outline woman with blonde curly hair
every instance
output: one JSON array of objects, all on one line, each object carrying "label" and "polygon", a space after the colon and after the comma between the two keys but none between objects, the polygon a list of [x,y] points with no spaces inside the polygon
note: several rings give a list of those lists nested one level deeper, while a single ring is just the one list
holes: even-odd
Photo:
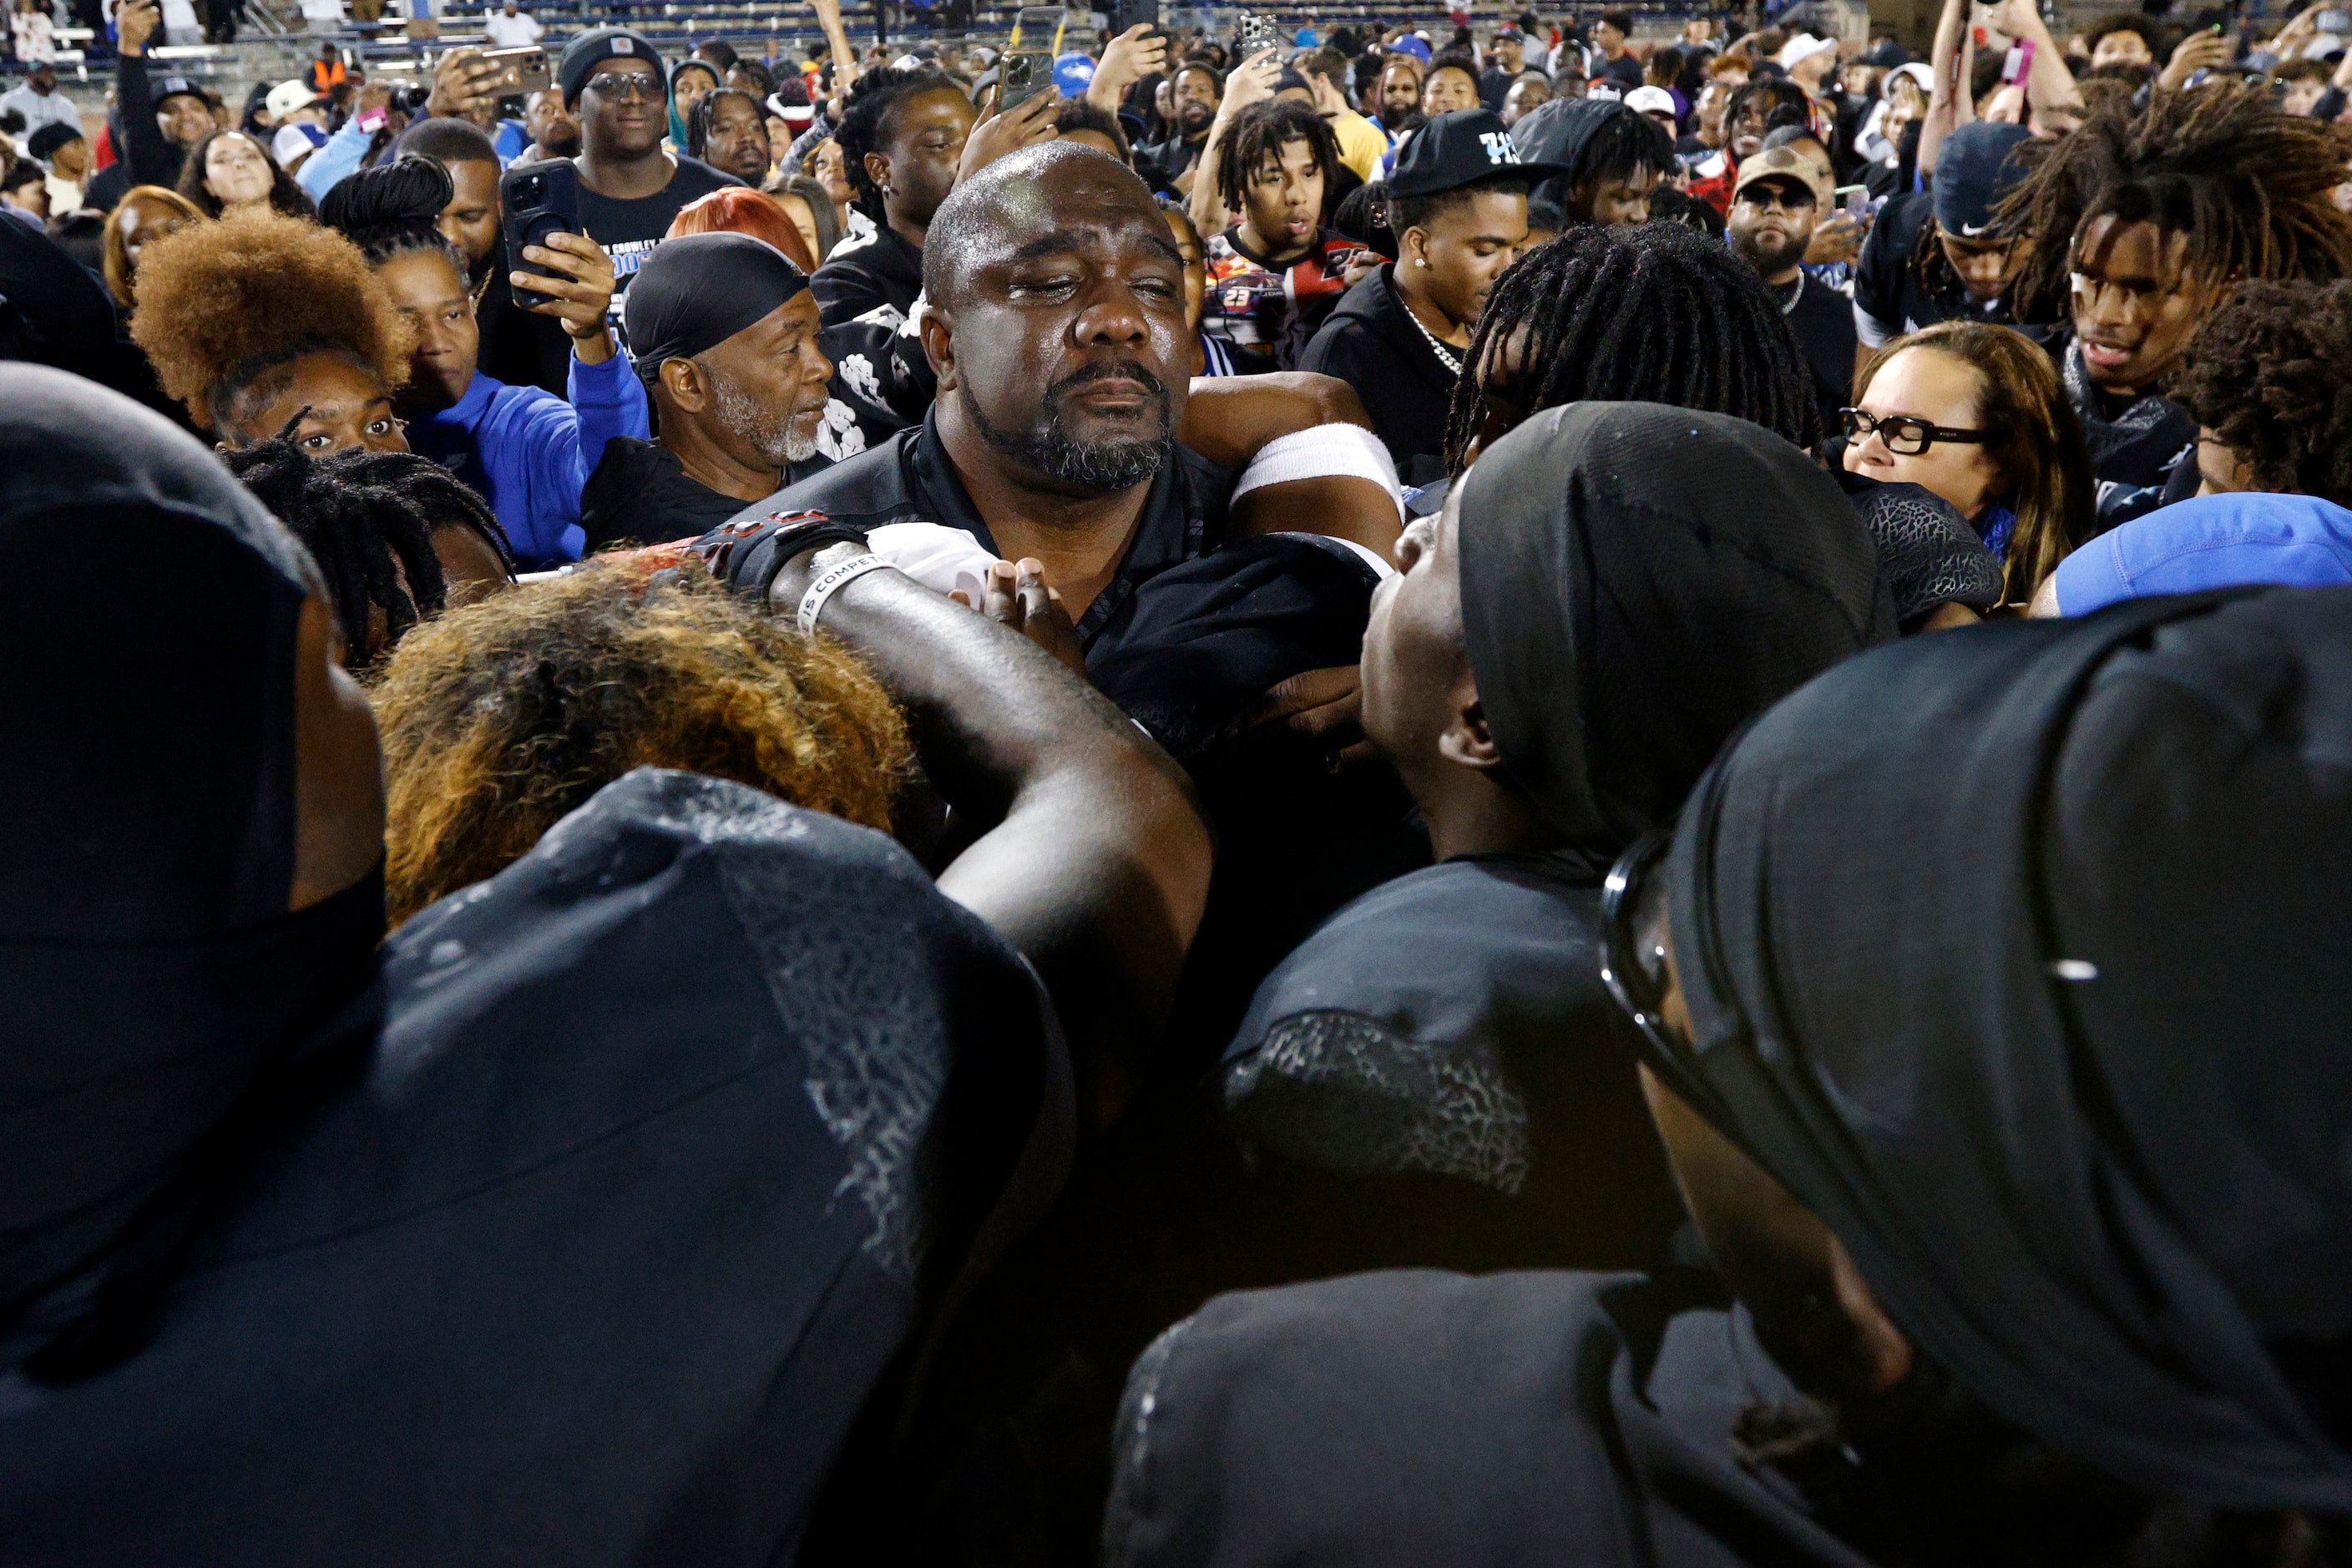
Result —
[{"label": "woman with blonde curly hair", "polygon": [[226,450],[283,436],[313,456],[339,450],[406,451],[407,444],[391,396],[408,378],[413,330],[399,316],[383,282],[352,242],[311,222],[256,209],[188,226],[144,247],[135,281],[131,334],[152,363],[164,392],[185,405],[200,428],[214,434]]},{"label": "woman with blonde curly hair", "polygon": [[643,558],[614,557],[558,579],[456,610],[418,627],[400,642],[373,693],[384,749],[388,795],[387,902],[395,924],[456,889],[487,879],[529,851],[548,828],[635,766],[677,768],[751,785],[796,805],[887,831],[893,800],[910,757],[905,721],[874,678],[836,641],[811,638],[738,604],[692,563],[656,583]]}]

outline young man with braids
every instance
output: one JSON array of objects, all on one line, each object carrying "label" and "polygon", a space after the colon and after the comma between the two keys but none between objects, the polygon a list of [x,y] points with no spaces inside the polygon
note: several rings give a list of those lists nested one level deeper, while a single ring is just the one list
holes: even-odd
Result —
[{"label": "young man with braids", "polygon": [[[1257,87],[1271,87],[1270,61],[1260,58],[1235,69],[1226,102],[1211,131],[1202,179],[1194,187],[1190,212],[1206,239],[1207,292],[1203,325],[1210,335],[1223,339],[1243,374],[1297,368],[1310,339],[1339,301],[1349,265],[1370,254],[1344,235],[1322,226],[1326,190],[1341,167],[1332,130],[1309,103],[1248,96]],[[1242,215],[1230,227],[1220,227],[1234,208]]]},{"label": "young man with braids", "polygon": [[1529,253],[1494,287],[1469,343],[1448,415],[1444,449],[1448,472],[1459,477],[1482,449],[1541,409],[1584,400],[1654,402],[1730,415],[1759,424],[1800,446],[1811,447],[1822,435],[1806,362],[1779,304],[1750,266],[1725,246],[1675,224],[1631,228],[1578,227]]},{"label": "young man with braids", "polygon": [[288,440],[273,439],[225,455],[228,468],[307,546],[325,582],[342,636],[341,663],[353,670],[369,667],[411,629],[446,607],[475,602],[511,583],[515,566],[504,531],[479,496],[431,460],[411,453],[352,450],[313,458]]},{"label": "young man with braids", "polygon": [[811,279],[825,325],[835,325],[886,307],[904,320],[922,289],[922,246],[932,216],[955,184],[966,142],[977,119],[971,102],[951,79],[930,68],[893,67],[868,72],[854,84],[835,138],[859,203],[877,223],[871,237],[845,237]]},{"label": "young man with braids", "polygon": [[2042,157],[1998,215],[2004,224],[2042,239],[2011,289],[2014,311],[2023,321],[2058,321],[2051,345],[2091,449],[2103,524],[2111,524],[2195,489],[2197,418],[2162,394],[2197,330],[2241,282],[2265,278],[2330,281],[2352,270],[2352,220],[2332,200],[2352,151],[2352,128],[2279,113],[2263,85],[2213,82],[2187,91],[2157,90],[2141,110],[2109,102]]},{"label": "young man with braids", "polygon": [[1655,122],[1621,101],[1601,99],[1558,100],[1532,110],[1511,129],[1511,136],[1524,160],[1555,165],[1558,171],[1534,190],[1531,226],[1549,231],[1587,225],[1638,226],[1649,220],[1650,198],[1675,167],[1673,139]]}]

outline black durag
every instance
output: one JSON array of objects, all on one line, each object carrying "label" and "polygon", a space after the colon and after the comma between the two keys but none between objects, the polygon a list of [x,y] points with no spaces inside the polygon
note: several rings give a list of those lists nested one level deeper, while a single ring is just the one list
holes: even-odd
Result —
[{"label": "black durag", "polygon": [[1670,818],[1727,738],[1745,721],[1840,660],[1895,633],[1873,542],[1837,485],[1798,447],[1747,420],[1652,404],[1586,402],[1543,410],[1486,451],[1459,484],[1458,539],[1464,635],[1481,702],[1507,770],[1579,857],[1600,868],[1648,827]]},{"label": "black durag", "polygon": [[[207,1140],[262,1075],[362,983],[383,922],[380,876],[298,913],[288,912],[295,855],[295,695],[297,619],[316,572],[299,544],[195,442],[155,415],[78,376],[0,364],[0,1337],[36,1360],[111,1313],[169,1258],[208,1156]],[[126,569],[91,573],[94,552]]]},{"label": "black durag", "polygon": [[810,287],[808,278],[773,247],[751,235],[710,231],[661,241],[633,278],[625,297],[625,321],[634,368],[650,384],[667,358],[693,358],[761,321]]},{"label": "black durag", "polygon": [[2352,1512],[2352,1053],[2345,1049],[2352,992],[2352,589],[2266,591],[2137,601],[2075,622],[2006,622],[1916,639],[1836,669],[1759,720],[1696,789],[1664,873],[1695,1043],[1681,1088],[1833,1228],[1896,1324],[1964,1387],[2046,1443],[2148,1491],[2224,1507]]}]

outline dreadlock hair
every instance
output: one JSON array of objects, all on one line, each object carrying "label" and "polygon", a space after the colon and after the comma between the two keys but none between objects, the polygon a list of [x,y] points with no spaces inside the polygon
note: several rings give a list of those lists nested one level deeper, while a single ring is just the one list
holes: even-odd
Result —
[{"label": "dreadlock hair", "polygon": [[1237,115],[1220,146],[1217,177],[1228,205],[1245,212],[1244,195],[1250,178],[1268,156],[1279,163],[1283,148],[1295,142],[1306,141],[1327,185],[1339,165],[1335,138],[1328,125],[1310,105],[1288,99],[1273,99],[1253,104]]},{"label": "dreadlock hair", "polygon": [[1358,187],[1342,197],[1335,212],[1331,226],[1355,241],[1393,260],[1401,246],[1392,225],[1391,200],[1386,180],[1375,180]]},{"label": "dreadlock hair", "polygon": [[764,130],[766,111],[759,98],[741,89],[721,86],[703,95],[686,117],[687,155],[698,160],[703,159],[715,115],[716,100],[729,97],[741,98],[751,103]]},{"label": "dreadlock hair", "polygon": [[1525,195],[1530,188],[1528,179],[1505,174],[1491,175],[1449,190],[1417,196],[1388,197],[1388,216],[1391,234],[1400,239],[1406,229],[1427,226],[1448,210],[1468,205],[1481,195],[1491,194]]},{"label": "dreadlock hair", "polygon": [[1462,473],[1469,446],[1497,414],[1516,424],[1544,408],[1584,399],[1652,402],[1744,417],[1808,448],[1822,437],[1811,374],[1777,300],[1754,271],[1724,246],[1677,224],[1653,222],[1637,228],[1581,226],[1528,252],[1496,281],[1481,313],[1453,394],[1444,437],[1448,473]]},{"label": "dreadlock hair", "polygon": [[437,465],[416,454],[352,449],[312,458],[283,436],[223,455],[226,465],[306,546],[320,568],[345,638],[348,663],[356,668],[382,651],[369,647],[373,609],[384,614],[386,648],[446,605],[447,587],[431,537],[437,528],[465,527],[491,545],[510,577],[515,567],[503,529],[478,495]]},{"label": "dreadlock hair", "polygon": [[1675,224],[1720,242],[1726,234],[1726,221],[1710,204],[1671,186],[1663,184],[1650,196],[1651,221]]},{"label": "dreadlock hair", "polygon": [[183,402],[201,427],[215,430],[232,425],[273,374],[310,353],[339,352],[375,376],[389,393],[406,383],[414,332],[399,315],[365,256],[344,236],[310,221],[263,211],[240,211],[167,235],[143,247],[134,279],[131,336],[152,363],[165,394]]},{"label": "dreadlock hair", "polygon": [[530,849],[545,831],[611,781],[638,765],[685,769],[758,787],[795,805],[887,831],[893,798],[912,761],[904,718],[848,647],[744,605],[691,560],[656,581],[650,558],[607,555],[561,579],[458,607],[418,629],[388,658],[372,693],[383,730],[387,790],[387,904],[395,924],[446,893],[492,875]]},{"label": "dreadlock hair", "polygon": [[220,217],[225,205],[208,187],[205,165],[210,151],[223,137],[236,136],[249,142],[270,170],[271,186],[268,198],[269,208],[289,216],[306,219],[315,216],[315,206],[309,194],[279,165],[267,139],[233,129],[216,129],[207,133],[184,157],[177,184],[177,193],[196,205],[208,217]]},{"label": "dreadlock hair", "polygon": [[2020,321],[2054,320],[2067,306],[2074,241],[2097,218],[2148,224],[2188,239],[2184,270],[2216,282],[2243,279],[2333,280],[2352,270],[2352,220],[2330,197],[2352,153],[2352,126],[2278,113],[2264,85],[2210,81],[2193,89],[2155,91],[2137,112],[2115,102],[2094,109],[2071,133],[2054,143],[2028,143],[2029,174],[1995,211],[1996,224],[2039,239],[2012,288],[2011,311]]},{"label": "dreadlock hair", "polygon": [[407,155],[345,177],[329,191],[319,210],[321,223],[350,238],[373,266],[414,251],[431,251],[445,256],[462,281],[467,275],[462,256],[438,228],[439,215],[454,197],[454,182],[441,161],[422,155]]},{"label": "dreadlock hair", "polygon": [[2344,373],[2352,363],[2352,282],[2317,283],[2299,280],[2246,282],[2200,328],[2168,391],[2249,468],[2254,489],[2273,492],[2307,494],[2352,506],[2352,384]]},{"label": "dreadlock hair", "polygon": [[1607,111],[1577,153],[1567,173],[1545,183],[1564,203],[1571,224],[1591,223],[1589,205],[1592,195],[1603,183],[1632,180],[1642,172],[1662,178],[1675,167],[1674,139],[1654,121],[1619,103]]},{"label": "dreadlock hair", "polygon": [[861,76],[850,89],[842,120],[834,135],[842,151],[846,173],[862,205],[877,223],[885,222],[883,195],[864,163],[867,153],[880,151],[887,137],[887,120],[898,104],[918,94],[942,89],[961,91],[950,79],[935,68],[921,67],[887,67]]},{"label": "dreadlock hair", "polygon": [[1724,124],[1727,142],[1744,111],[1752,103],[1762,100],[1761,112],[1768,133],[1780,112],[1792,109],[1810,119],[1810,99],[1800,86],[1780,78],[1753,77],[1733,92],[1726,106]]}]

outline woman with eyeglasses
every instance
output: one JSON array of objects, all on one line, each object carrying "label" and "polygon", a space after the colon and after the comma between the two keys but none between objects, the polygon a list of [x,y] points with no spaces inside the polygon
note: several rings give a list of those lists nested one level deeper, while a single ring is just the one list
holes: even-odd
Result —
[{"label": "woman with eyeglasses", "polygon": [[2066,554],[2097,531],[2090,461],[2077,419],[2047,354],[2014,329],[1953,320],[1897,338],[1873,354],[1855,381],[1855,406],[1842,410],[1846,439],[1843,461],[1846,471],[1883,482],[1916,484],[1951,505],[2002,563],[2005,606],[2022,607]]},{"label": "woman with eyeglasses", "polygon": [[1845,657],[1895,635],[1873,538],[1835,482],[1801,448],[1747,419],[1651,404],[1584,401],[1540,411],[1491,446],[1453,489],[1440,516],[1415,521],[1394,552],[1402,572],[1377,589],[1361,649],[1361,727],[1419,805],[1437,865],[1381,885],[1333,916],[1263,982],[1226,1057],[1224,1089],[1232,1126],[1260,1155],[1262,1227],[1298,1214],[1323,1271],[1377,1266],[1619,1267],[1653,1263],[1679,1218],[1601,979],[1598,896],[1612,859],[1653,825],[1670,820],[1724,740],[1757,712]]}]

